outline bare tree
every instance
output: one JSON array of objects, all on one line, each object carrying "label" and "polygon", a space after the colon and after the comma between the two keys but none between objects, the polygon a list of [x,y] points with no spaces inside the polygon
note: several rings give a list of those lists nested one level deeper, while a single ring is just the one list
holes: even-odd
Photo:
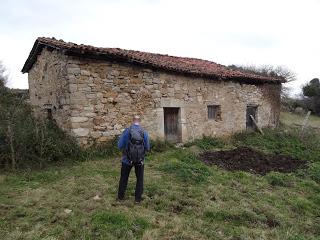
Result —
[{"label": "bare tree", "polygon": [[248,72],[263,76],[274,77],[282,77],[285,81],[286,82],[282,87],[282,94],[281,92],[282,97],[289,97],[291,89],[285,84],[296,80],[296,73],[284,66],[260,65],[262,66],[248,65],[247,66],[241,65],[230,65],[229,68],[244,72]]},{"label": "bare tree", "polygon": [[295,80],[296,80],[296,74],[291,70],[284,66],[260,65],[262,66],[249,65],[243,66],[245,65],[231,65],[227,67],[240,71],[252,73],[263,76],[274,77],[280,77],[284,78],[286,82],[291,82]]},{"label": "bare tree", "polygon": [[[16,153],[15,139],[16,137],[15,131],[16,125],[16,119],[19,113],[22,109],[20,107],[23,101],[23,97],[17,98],[17,101],[14,94],[9,89],[5,87],[8,77],[6,73],[6,68],[0,60],[0,132],[4,133],[4,140],[8,143],[10,155],[7,159],[6,165],[8,166],[11,165],[12,169],[16,169],[17,160]],[[8,160],[10,158],[10,164]]]},{"label": "bare tree", "polygon": [[0,60],[0,88],[4,88],[5,85],[7,81],[8,77],[6,74],[6,69],[2,62]]},{"label": "bare tree", "polygon": [[297,80],[296,73],[291,70],[288,68],[284,66],[277,66],[273,71],[279,76],[283,77],[286,81],[286,83],[293,82],[291,81],[295,81]]}]

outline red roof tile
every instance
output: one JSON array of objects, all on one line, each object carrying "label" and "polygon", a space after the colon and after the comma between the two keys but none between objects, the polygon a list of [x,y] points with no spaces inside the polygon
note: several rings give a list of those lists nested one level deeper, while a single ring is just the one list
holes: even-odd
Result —
[{"label": "red roof tile", "polygon": [[225,80],[231,80],[243,82],[257,83],[270,82],[276,83],[285,82],[283,78],[279,77],[271,77],[258,75],[256,74],[243,72],[231,69],[223,65],[218,64],[214,62],[194,58],[180,57],[138,51],[121,49],[119,48],[105,48],[95,47],[88,45],[79,45],[74,43],[66,42],[52,38],[47,38],[41,37],[36,40],[28,58],[23,67],[22,72],[25,73],[29,71],[44,47],[47,47],[52,49],[63,50],[66,55],[83,55],[84,57],[88,57],[102,59],[111,59],[129,62],[154,68],[161,69],[165,71],[173,72],[195,76]]}]

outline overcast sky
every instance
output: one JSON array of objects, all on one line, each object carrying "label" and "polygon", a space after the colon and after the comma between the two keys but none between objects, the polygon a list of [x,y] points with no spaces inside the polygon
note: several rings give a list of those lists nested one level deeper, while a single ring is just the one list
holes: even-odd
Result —
[{"label": "overcast sky", "polygon": [[223,64],[260,65],[266,64],[286,66],[297,74],[298,80],[293,85],[296,93],[302,84],[316,77],[320,77],[320,0],[198,0],[102,0],[0,0],[0,59],[8,69],[10,74],[9,86],[16,88],[28,88],[27,75],[20,72],[36,38],[40,36],[51,37],[77,43],[89,44],[100,47],[115,47],[205,59]]}]

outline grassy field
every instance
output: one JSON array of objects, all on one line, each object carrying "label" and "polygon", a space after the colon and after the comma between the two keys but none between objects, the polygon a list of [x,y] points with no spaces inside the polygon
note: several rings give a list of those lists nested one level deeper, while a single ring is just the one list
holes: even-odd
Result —
[{"label": "grassy field", "polygon": [[[305,118],[305,115],[293,114],[294,113],[285,112],[281,112],[280,118],[283,123],[290,126],[291,125],[297,124],[302,125],[303,122]],[[320,117],[319,117],[312,115],[311,115],[308,120],[307,125],[308,126],[320,129]]]},{"label": "grassy field", "polygon": [[[120,167],[119,157],[111,157],[99,158],[81,162],[67,163],[41,170],[33,170],[16,173],[1,173],[0,178],[0,233],[1,239],[127,239],[262,239],[294,240],[320,239],[320,152],[319,147],[320,139],[306,136],[303,140],[293,133],[265,130],[266,134],[262,137],[258,134],[240,134],[231,139],[224,140],[204,139],[181,149],[170,148],[162,152],[153,152],[146,158],[144,201],[140,204],[134,204],[134,172],[131,173],[126,200],[119,202],[116,198]],[[214,167],[208,167],[197,159],[196,153],[210,149],[229,149],[239,145],[252,147],[270,153],[285,153],[309,161],[309,169],[288,174],[270,173],[264,176],[260,176],[238,171],[230,172]]]}]

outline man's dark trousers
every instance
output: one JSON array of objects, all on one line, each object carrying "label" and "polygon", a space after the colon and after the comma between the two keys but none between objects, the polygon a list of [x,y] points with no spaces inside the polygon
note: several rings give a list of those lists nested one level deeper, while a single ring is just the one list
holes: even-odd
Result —
[{"label": "man's dark trousers", "polygon": [[143,162],[142,164],[129,165],[124,163],[122,163],[121,171],[121,175],[119,183],[118,198],[123,200],[127,186],[129,175],[132,168],[133,167],[135,168],[136,182],[135,197],[135,201],[140,202],[143,191],[143,180],[144,170],[144,166]]}]

